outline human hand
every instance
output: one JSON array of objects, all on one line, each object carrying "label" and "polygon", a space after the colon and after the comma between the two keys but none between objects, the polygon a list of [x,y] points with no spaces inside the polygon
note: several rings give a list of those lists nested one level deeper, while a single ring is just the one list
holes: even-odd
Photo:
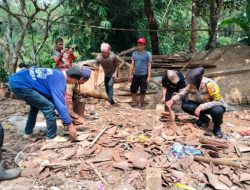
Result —
[{"label": "human hand", "polygon": [[165,103],[166,101],[165,102],[165,97],[162,97],[161,102],[161,103]]},{"label": "human hand", "polygon": [[72,121],[74,125],[79,125],[84,123],[85,119],[83,117],[79,116],[79,117],[75,119],[76,118],[72,118]]},{"label": "human hand", "polygon": [[150,82],[151,78],[152,77],[147,77],[147,82]]},{"label": "human hand", "polygon": [[128,82],[131,82],[133,78],[133,76],[129,76]]},{"label": "human hand", "polygon": [[199,105],[195,110],[195,114],[198,118],[200,116],[201,108]]},{"label": "human hand", "polygon": [[61,50],[62,54],[63,54],[68,51],[68,48],[65,48]]},{"label": "human hand", "polygon": [[173,101],[174,100],[170,100],[165,103],[168,108],[171,109],[172,109]]},{"label": "human hand", "polygon": [[75,119],[78,119],[79,117],[80,116],[76,113],[72,112],[70,112],[70,116]]},{"label": "human hand", "polygon": [[69,127],[69,132],[71,140],[74,141],[77,139],[77,131],[73,124],[72,123]]},{"label": "human hand", "polygon": [[116,74],[115,74],[112,76],[114,81],[117,79]]}]

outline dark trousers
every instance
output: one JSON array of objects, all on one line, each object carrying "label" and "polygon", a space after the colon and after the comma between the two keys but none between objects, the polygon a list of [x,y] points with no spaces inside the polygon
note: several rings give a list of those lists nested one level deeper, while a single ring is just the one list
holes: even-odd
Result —
[{"label": "dark trousers", "polygon": [[142,94],[146,94],[147,86],[147,79],[148,75],[142,75],[138,76],[134,75],[133,76],[132,82],[130,88],[132,94],[136,94],[140,86],[140,93]]},{"label": "dark trousers", "polygon": [[3,145],[4,135],[4,130],[2,125],[0,122],[0,150]]},{"label": "dark trousers", "polygon": [[43,113],[46,120],[47,130],[47,138],[50,139],[55,137],[57,129],[56,122],[55,106],[51,99],[45,95],[43,95],[36,91],[37,90],[30,89],[12,88],[10,87],[11,91],[20,99],[26,101],[30,106],[30,110],[25,128],[25,134],[32,134],[33,130],[35,126],[37,116],[39,109]]},{"label": "dark trousers", "polygon": [[4,138],[4,130],[2,125],[0,121],[0,163],[2,160],[2,149]]},{"label": "dark trousers", "polygon": [[113,76],[109,77],[106,77],[105,75],[104,81],[105,85],[105,89],[108,97],[108,101],[110,104],[114,104],[113,95],[113,87],[114,83]]},{"label": "dark trousers", "polygon": [[[206,114],[210,114],[212,118],[212,120],[214,124],[214,129],[215,131],[221,128],[220,127],[220,126],[223,122],[223,114],[225,113],[225,109],[223,106],[219,105],[217,106],[215,106],[207,110],[203,111],[200,112],[200,114],[199,119],[203,122],[209,122],[209,119]],[[192,115],[195,115],[195,110],[200,104],[197,102],[190,100],[186,101],[183,101],[182,103],[182,107],[183,111]]]}]

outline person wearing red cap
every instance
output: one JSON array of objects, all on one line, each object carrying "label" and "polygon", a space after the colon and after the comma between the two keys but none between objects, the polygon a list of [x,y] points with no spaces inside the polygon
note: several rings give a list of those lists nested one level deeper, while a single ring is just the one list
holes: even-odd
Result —
[{"label": "person wearing red cap", "polygon": [[152,56],[150,52],[146,51],[145,52],[146,40],[145,38],[139,38],[137,42],[138,48],[138,50],[133,52],[132,57],[132,61],[130,67],[130,74],[129,81],[132,81],[130,87],[132,99],[132,106],[136,106],[137,105],[136,94],[140,86],[140,96],[139,107],[142,107],[144,103],[145,96],[147,88],[147,84],[151,79],[151,68]]},{"label": "person wearing red cap", "polygon": [[68,129],[72,140],[75,140],[77,136],[77,131],[73,124],[68,112],[66,104],[65,99],[66,84],[75,84],[78,82],[83,83],[87,81],[90,77],[91,73],[90,69],[86,67],[81,68],[77,66],[74,66],[67,70],[60,71],[56,69],[33,67],[26,69],[20,71],[10,76],[9,81],[9,87],[12,92],[20,99],[25,100],[29,106],[30,104],[30,110],[27,122],[25,128],[24,138],[29,138],[32,134],[35,126],[37,115],[39,110],[43,113],[46,120],[47,130],[47,139],[52,140],[56,142],[62,142],[68,140],[56,135],[57,129],[55,109],[58,111],[59,116],[63,123]]},{"label": "person wearing red cap", "polygon": [[115,81],[117,77],[119,65],[120,62],[118,58],[114,53],[110,51],[111,47],[110,44],[106,43],[102,43],[100,49],[101,49],[101,53],[97,55],[96,60],[95,70],[94,77],[94,88],[97,89],[97,82],[99,71],[100,66],[102,66],[105,75],[104,78],[105,89],[107,94],[108,98],[109,105],[113,105],[115,103],[113,99],[113,86]]}]

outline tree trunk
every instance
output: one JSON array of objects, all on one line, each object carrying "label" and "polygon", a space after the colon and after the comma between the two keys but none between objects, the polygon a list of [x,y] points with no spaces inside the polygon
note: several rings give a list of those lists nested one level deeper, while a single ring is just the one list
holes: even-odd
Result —
[{"label": "tree trunk", "polygon": [[[34,10],[32,14],[28,15],[25,13],[27,12],[26,1],[24,0],[19,0],[20,6],[20,11],[21,15],[26,15],[27,17],[28,18],[23,18],[21,17],[16,13],[10,9],[9,3],[7,0],[3,0],[3,4],[1,3],[0,2],[0,6],[8,15],[9,28],[7,38],[7,43],[11,53],[10,57],[11,61],[9,61],[8,66],[9,69],[7,71],[11,73],[16,72],[17,64],[21,61],[23,61],[21,50],[23,46],[24,40],[28,30],[30,28],[34,21],[36,15],[40,12],[46,12],[48,16],[47,18],[45,35],[43,40],[38,48],[39,49],[35,49],[34,56],[33,58],[36,63],[39,57],[39,53],[45,42],[48,37],[48,30],[52,23],[48,22],[50,21],[50,16],[54,10],[55,11],[64,1],[65,0],[59,0],[57,4],[52,8],[49,11],[49,6],[45,6],[45,8],[40,8],[37,0],[33,0],[31,1],[34,7]],[[19,25],[19,31],[18,29],[19,35],[16,44],[13,43],[12,37],[12,33],[15,32],[12,27],[13,26],[12,21],[12,17],[15,18]]]},{"label": "tree trunk", "polygon": [[209,0],[210,6],[210,17],[209,34],[209,40],[206,49],[216,48],[217,38],[217,24],[220,14],[222,8],[223,0]]},{"label": "tree trunk", "polygon": [[16,72],[18,62],[21,61],[22,61],[21,50],[23,43],[28,27],[27,25],[21,27],[20,35],[19,35],[17,43],[14,51],[14,55],[12,64],[12,68],[11,72]]},{"label": "tree trunk", "polygon": [[[144,0],[144,10],[148,20],[148,25],[150,30],[158,30],[158,26],[156,20],[154,16],[154,13],[152,7],[151,0]],[[149,32],[151,41],[152,53],[154,55],[159,55],[159,47],[157,31],[151,31]]]},{"label": "tree trunk", "polygon": [[0,39],[0,45],[2,48],[4,53],[2,54],[4,55],[3,58],[3,67],[5,71],[9,71],[10,64],[9,66],[9,64],[11,60],[11,52],[9,47],[5,41],[1,38]]},{"label": "tree trunk", "polygon": [[247,0],[246,11],[247,18],[248,28],[247,35],[248,33],[248,44],[250,47],[250,0]]},{"label": "tree trunk", "polygon": [[197,34],[196,29],[196,3],[195,1],[197,0],[192,0],[192,21],[191,19],[192,26],[191,37],[190,48],[190,52],[193,53],[196,51],[196,39],[197,41],[196,32]]}]

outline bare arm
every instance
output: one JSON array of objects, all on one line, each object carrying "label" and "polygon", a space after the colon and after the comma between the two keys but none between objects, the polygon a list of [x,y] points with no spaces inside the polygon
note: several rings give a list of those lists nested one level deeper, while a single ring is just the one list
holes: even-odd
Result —
[{"label": "bare arm", "polygon": [[133,76],[133,74],[135,63],[133,59],[130,66],[130,71],[129,76],[130,80]]},{"label": "bare arm", "polygon": [[185,88],[181,89],[180,89],[179,93],[176,94],[176,95],[171,98],[171,101],[172,99],[174,103],[177,101],[181,100],[189,94],[189,91],[190,87],[188,84]]},{"label": "bare arm", "polygon": [[116,59],[116,67],[113,77],[116,78],[118,77],[119,71],[119,66],[120,62],[118,58],[116,57],[115,61]]},{"label": "bare arm", "polygon": [[152,62],[148,63],[148,80],[147,78],[148,82],[151,80],[151,63]]},{"label": "bare arm", "polygon": [[162,97],[161,102],[164,103],[165,101],[167,90],[167,88],[163,87],[162,90]]},{"label": "bare arm", "polygon": [[97,88],[97,81],[99,73],[99,66],[97,66],[94,72],[94,88]]},{"label": "bare arm", "polygon": [[171,108],[173,104],[174,104],[178,101],[181,100],[189,94],[190,85],[187,85],[187,86],[179,91],[179,93],[178,93],[174,96],[168,101],[166,102],[166,106],[170,108]]}]

